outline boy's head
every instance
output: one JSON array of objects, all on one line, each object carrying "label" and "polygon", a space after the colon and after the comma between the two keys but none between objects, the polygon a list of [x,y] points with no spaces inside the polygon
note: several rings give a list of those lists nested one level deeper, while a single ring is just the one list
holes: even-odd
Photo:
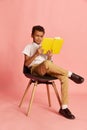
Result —
[{"label": "boy's head", "polygon": [[35,25],[37,26],[33,26],[32,30],[32,34],[31,35],[33,39],[33,43],[34,42],[38,44],[40,44],[42,41],[45,33],[45,29],[41,26],[39,25]]}]

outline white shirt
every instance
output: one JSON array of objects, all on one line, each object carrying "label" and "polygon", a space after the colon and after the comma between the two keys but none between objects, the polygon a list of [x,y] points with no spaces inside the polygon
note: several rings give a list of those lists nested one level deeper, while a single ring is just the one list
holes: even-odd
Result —
[{"label": "white shirt", "polygon": [[[34,42],[33,43],[26,45],[23,51],[23,55],[24,54],[30,57],[35,54],[36,50],[41,46],[39,45]],[[37,56],[32,62],[29,66],[29,67],[35,64],[39,64],[46,60],[47,58],[48,57],[44,54],[40,54],[42,55]]]}]

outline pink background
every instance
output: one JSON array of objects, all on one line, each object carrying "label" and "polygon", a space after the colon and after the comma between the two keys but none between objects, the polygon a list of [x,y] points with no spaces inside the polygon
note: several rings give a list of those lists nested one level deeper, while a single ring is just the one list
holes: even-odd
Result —
[{"label": "pink background", "polygon": [[[55,2],[51,0],[51,2],[46,0],[43,2],[40,0],[35,1],[23,0],[1,0],[0,3],[0,61],[0,86],[2,89],[4,88],[12,90],[13,89],[20,91],[19,86],[23,87],[25,80],[24,76],[22,74],[23,55],[21,53],[27,43],[31,42],[31,36],[30,38],[31,30],[32,26],[35,25],[39,24],[45,27],[46,31],[46,36],[52,37],[56,36],[60,36],[65,39],[63,40],[65,41],[61,52],[60,55],[56,55],[54,56],[54,60],[58,65],[62,67],[80,74],[85,77],[85,82],[86,82],[87,71],[86,70],[87,60],[86,56],[87,52],[87,0],[74,0],[73,1],[67,0],[66,1],[62,0],[61,1],[55,0]],[[83,91],[84,88],[80,89]]]},{"label": "pink background", "polygon": [[32,40],[30,36],[31,34],[31,30],[33,25],[39,25],[37,24],[44,26],[46,30],[46,36],[52,37],[59,36],[63,38],[65,42],[64,43],[61,53],[58,55],[54,55],[54,62],[60,66],[81,75],[85,78],[85,82],[83,84],[79,85],[75,84],[71,81],[70,82],[70,93],[76,93],[87,94],[87,87],[86,83],[87,79],[87,56],[86,58],[87,52],[87,0],[54,0],[35,0],[0,0],[0,93],[6,96],[6,95],[10,97],[16,99],[14,98],[20,99],[26,86],[28,80],[26,79],[22,73],[22,67],[24,58],[22,52],[22,51],[27,43],[31,42]]}]

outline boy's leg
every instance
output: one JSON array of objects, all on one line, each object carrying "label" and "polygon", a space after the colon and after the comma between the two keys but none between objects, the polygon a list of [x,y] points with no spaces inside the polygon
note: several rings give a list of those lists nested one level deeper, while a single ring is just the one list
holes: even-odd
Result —
[{"label": "boy's leg", "polygon": [[68,71],[56,65],[52,62],[48,60],[47,60],[42,63],[45,65],[47,73],[51,75],[51,73],[54,74],[66,76],[68,77]]},{"label": "boy's leg", "polygon": [[31,74],[38,75],[42,76],[46,74],[47,72],[46,65],[45,67],[44,63],[40,63],[42,64],[37,64],[32,66],[31,70]]},{"label": "boy's leg", "polygon": [[38,65],[34,65],[32,68],[32,72],[33,74],[37,74],[42,76],[47,73],[48,74],[51,76],[57,77],[60,81],[61,83],[61,90],[62,104],[67,104],[68,102],[68,78],[67,74],[68,76],[68,71],[63,69],[59,67],[54,64],[52,64],[54,63],[48,60],[47,60],[42,63]]},{"label": "boy's leg", "polygon": [[[51,73],[56,74],[68,76],[68,78],[69,78],[74,81],[74,82],[79,84],[83,82],[84,80],[84,78],[74,73],[71,74],[71,77],[69,77],[69,71],[68,71],[64,69],[59,67],[52,62],[48,60],[45,61],[40,64],[33,67],[34,73],[36,73],[42,76],[47,73]],[[33,71],[32,70],[32,72],[33,72]]]},{"label": "boy's leg", "polygon": [[55,74],[51,73],[50,75],[55,77],[59,79],[61,84],[61,101],[62,105],[68,105],[68,88],[69,84],[68,81],[68,77],[66,76],[61,75],[57,74]]},{"label": "boy's leg", "polygon": [[47,73],[49,73],[51,76],[51,72],[52,74],[56,74],[68,76],[68,71],[61,68],[56,65],[52,62],[48,60],[45,61],[38,65],[34,65],[32,68],[32,72],[33,74],[37,74],[42,76]]},{"label": "boy's leg", "polygon": [[44,62],[38,65],[33,66],[32,69],[32,73],[41,75],[41,76],[45,74],[46,73],[47,73],[52,76],[56,77],[60,80],[61,84],[61,91],[62,105],[59,111],[60,114],[69,119],[74,119],[75,117],[70,111],[67,107],[66,109],[64,108],[65,109],[62,108],[64,104],[65,105],[67,106],[68,102],[68,71],[65,70],[55,65],[51,62],[47,60],[47,61]]}]

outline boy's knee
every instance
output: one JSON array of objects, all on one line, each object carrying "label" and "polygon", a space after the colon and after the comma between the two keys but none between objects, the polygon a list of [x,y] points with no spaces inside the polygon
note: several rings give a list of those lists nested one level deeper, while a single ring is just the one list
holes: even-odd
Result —
[{"label": "boy's knee", "polygon": [[59,79],[61,83],[63,83],[68,81],[68,77],[66,76],[60,76]]},{"label": "boy's knee", "polygon": [[47,61],[44,61],[44,65],[48,66],[53,63],[49,60],[45,60]]},{"label": "boy's knee", "polygon": [[46,60],[46,62],[45,60],[43,64],[45,65],[46,70],[48,70],[51,64],[52,64],[50,60]]}]

